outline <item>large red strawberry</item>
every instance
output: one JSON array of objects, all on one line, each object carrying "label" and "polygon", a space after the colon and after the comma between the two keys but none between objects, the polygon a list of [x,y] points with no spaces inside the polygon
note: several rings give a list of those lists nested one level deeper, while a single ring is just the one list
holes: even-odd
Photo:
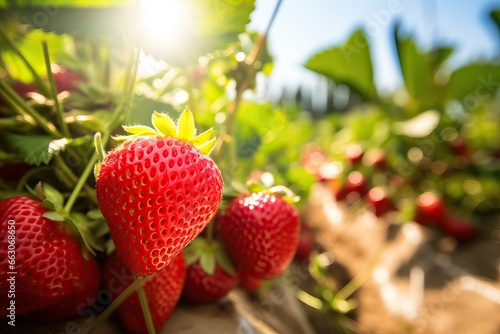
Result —
[{"label": "large red strawberry", "polygon": [[291,261],[297,247],[300,227],[298,214],[296,209],[277,195],[269,193],[260,192],[238,197],[231,202],[221,219],[220,226],[221,235],[229,255],[237,267],[239,273],[261,279],[273,278],[281,274]]},{"label": "large red strawberry", "polygon": [[[29,314],[30,318],[38,319],[44,321],[61,321],[72,317],[83,312],[92,307],[100,286],[101,280],[100,268],[96,262],[92,260],[86,262],[84,270],[84,275],[80,280],[80,285],[77,291],[72,295],[60,302]],[[89,253],[88,256],[92,256]]]},{"label": "large red strawberry", "polygon": [[214,216],[222,198],[223,181],[218,167],[208,156],[215,142],[215,138],[209,140],[212,133],[211,129],[195,137],[193,114],[187,108],[180,116],[177,127],[167,115],[154,112],[152,120],[155,129],[144,126],[135,126],[125,127],[126,131],[133,134],[125,143],[111,151],[103,161],[96,182],[97,197],[99,206],[108,225],[118,253],[130,270],[141,276],[147,276],[162,269],[196,237]]},{"label": "large red strawberry", "polygon": [[183,298],[188,301],[194,303],[205,303],[215,301],[225,296],[238,285],[238,277],[234,270],[230,261],[221,245],[218,241],[206,239],[199,237],[190,243],[184,252],[188,266],[187,270],[186,279],[183,291]]},{"label": "large red strawberry", "polygon": [[[148,303],[155,329],[158,331],[162,328],[174,309],[181,295],[186,273],[186,265],[182,253],[173,258],[170,264],[157,273],[145,283],[143,283],[143,287]],[[103,268],[103,279],[105,288],[112,293],[115,298],[118,295],[132,283],[134,278],[121,259],[115,251],[107,258]],[[128,333],[148,333],[147,328],[138,294],[139,293],[135,292],[118,306],[117,312]]]},{"label": "large red strawberry", "polygon": [[[7,308],[11,302],[15,301],[15,314],[19,315],[38,310],[60,302],[71,297],[82,288],[82,279],[85,275],[90,262],[94,261],[92,257],[85,259],[79,242],[72,232],[60,223],[48,219],[43,216],[47,211],[41,203],[28,197],[19,196],[0,201],[0,225],[2,233],[0,237],[0,289],[1,293],[0,298],[0,317],[4,318],[10,314]],[[7,291],[11,291],[13,279],[15,283],[15,298],[8,297]]]}]

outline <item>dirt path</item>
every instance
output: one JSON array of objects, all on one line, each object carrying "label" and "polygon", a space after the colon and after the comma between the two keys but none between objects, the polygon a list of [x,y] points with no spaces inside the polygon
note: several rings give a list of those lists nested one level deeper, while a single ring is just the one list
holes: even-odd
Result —
[{"label": "dirt path", "polygon": [[321,246],[333,255],[337,262],[344,266],[352,278],[368,266],[372,267],[371,274],[357,295],[360,305],[357,313],[358,333],[415,333],[500,334],[500,297],[499,280],[500,238],[500,219],[496,219],[496,228],[490,236],[458,247],[453,240],[445,238],[436,239],[435,234],[417,224],[392,225],[387,222],[392,219],[380,220],[370,213],[362,211],[350,212],[335,203],[327,187],[318,185],[314,190],[304,213],[309,225],[314,229],[316,238]]}]

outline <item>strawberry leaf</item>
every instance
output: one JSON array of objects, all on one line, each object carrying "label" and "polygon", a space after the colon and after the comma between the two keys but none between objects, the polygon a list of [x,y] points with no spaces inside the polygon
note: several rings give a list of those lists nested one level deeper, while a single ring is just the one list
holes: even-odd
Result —
[{"label": "strawberry leaf", "polygon": [[213,274],[215,270],[215,265],[216,263],[214,255],[211,253],[201,253],[200,260],[199,259],[201,269],[209,275],[213,275]]},{"label": "strawberry leaf", "polygon": [[164,136],[175,136],[177,132],[175,124],[171,118],[168,115],[154,111],[151,119],[152,123],[156,130]]},{"label": "strawberry leaf", "polygon": [[31,135],[5,134],[4,136],[6,145],[11,150],[18,154],[23,161],[31,165],[49,164],[52,157],[62,151],[69,142],[68,140],[64,138],[56,140],[50,136],[42,135]]},{"label": "strawberry leaf", "polygon": [[179,118],[177,127],[178,129],[178,137],[182,139],[190,140],[194,137],[195,133],[195,126],[194,117],[191,111],[186,107],[184,111],[181,114]]}]

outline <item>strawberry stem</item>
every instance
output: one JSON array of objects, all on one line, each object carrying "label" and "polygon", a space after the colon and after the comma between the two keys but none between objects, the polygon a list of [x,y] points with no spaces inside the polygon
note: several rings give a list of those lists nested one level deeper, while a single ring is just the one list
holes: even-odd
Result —
[{"label": "strawberry stem", "polygon": [[[229,166],[234,166],[236,162],[236,143],[233,137],[234,126],[237,112],[242,99],[243,93],[249,88],[252,77],[246,76],[239,82],[237,82],[236,89],[236,95],[234,101],[229,106],[226,113],[225,127],[221,131],[214,149],[213,161],[217,164],[220,162],[223,144],[228,141],[231,145]],[[278,0],[275,7],[272,15],[264,32],[253,45],[252,48],[244,61],[247,66],[253,66],[262,49],[282,3],[282,0]]]},{"label": "strawberry stem", "polygon": [[378,248],[373,256],[362,270],[352,279],[343,287],[335,294],[335,298],[339,300],[346,300],[369,279],[372,273],[374,268],[379,261],[381,253],[384,248],[382,243]]},{"label": "strawberry stem", "polygon": [[[57,164],[54,168],[57,175],[64,182],[71,187],[75,186],[79,181],[77,177],[73,173],[70,168],[66,165],[64,161],[59,154],[54,157]],[[83,186],[90,200],[97,204],[97,200],[95,194],[95,190],[88,185],[84,184]]]},{"label": "strawberry stem", "polygon": [[134,280],[126,289],[122,291],[104,311],[99,316],[96,320],[89,328],[86,333],[89,334],[93,332],[105,321],[109,318],[109,317],[121,304],[124,301],[135,291],[144,283],[154,276],[148,276],[150,277],[145,277]]},{"label": "strawberry stem", "polygon": [[65,212],[70,212],[83,187],[85,186],[87,180],[93,169],[93,167],[97,161],[98,157],[98,156],[97,152],[94,152],[94,153],[89,161],[86,166],[70,196],[64,208]]},{"label": "strawberry stem", "polygon": [[28,115],[35,120],[38,125],[46,132],[56,138],[60,138],[64,136],[50,123],[33,108],[26,104],[26,102],[6,83],[2,80],[0,80],[0,93],[5,99],[20,115],[24,117]]},{"label": "strawberry stem", "polygon": [[[131,106],[134,95],[134,89],[136,81],[136,77],[139,64],[139,57],[140,53],[135,49],[133,49],[133,57],[130,58],[127,67],[128,70],[126,74],[124,88],[121,97],[122,97],[120,101],[113,112],[113,117],[110,123],[110,129],[113,129],[120,124],[127,114]],[[105,145],[108,135],[107,133],[103,140]]]},{"label": "strawberry stem", "polygon": [[[148,331],[149,334],[156,334],[156,332],[153,321],[151,313],[149,307],[147,297],[143,288],[142,285],[139,285],[138,290],[139,299],[147,327]],[[135,273],[134,275],[137,281],[139,278]]]},{"label": "strawberry stem", "polygon": [[49,85],[50,95],[54,102],[57,118],[62,134],[66,137],[70,137],[67,125],[63,118],[62,112],[57,96],[57,89],[51,67],[50,58],[47,42],[43,40],[42,45],[47,73],[49,81]]}]

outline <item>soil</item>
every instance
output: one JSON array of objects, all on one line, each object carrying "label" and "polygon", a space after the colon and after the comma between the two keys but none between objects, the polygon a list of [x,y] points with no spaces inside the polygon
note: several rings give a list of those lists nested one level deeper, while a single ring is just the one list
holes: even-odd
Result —
[{"label": "soil", "polygon": [[[459,244],[453,239],[445,237],[434,231],[411,222],[404,224],[391,224],[392,216],[381,220],[371,213],[363,210],[352,211],[335,202],[328,187],[320,184],[315,187],[304,211],[304,216],[314,232],[317,241],[325,251],[331,253],[336,262],[346,269],[352,278],[363,271],[367,274],[367,280],[357,292],[356,297],[360,302],[356,313],[357,333],[415,333],[500,334],[500,291],[499,287],[500,253],[500,216],[493,216],[481,223],[488,224],[489,233],[465,244]],[[327,330],[323,333],[334,332]]]}]

